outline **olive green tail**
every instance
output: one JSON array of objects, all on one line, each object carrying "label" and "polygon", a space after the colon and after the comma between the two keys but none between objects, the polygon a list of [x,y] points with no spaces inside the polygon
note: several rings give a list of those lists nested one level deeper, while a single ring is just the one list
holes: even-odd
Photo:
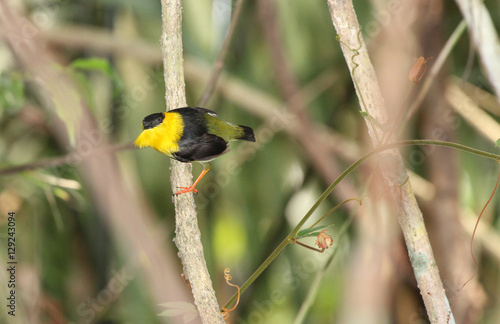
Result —
[{"label": "olive green tail", "polygon": [[254,142],[256,141],[253,129],[247,126],[239,125],[238,126],[243,130],[243,134],[239,137],[235,139],[243,140],[247,141]]}]

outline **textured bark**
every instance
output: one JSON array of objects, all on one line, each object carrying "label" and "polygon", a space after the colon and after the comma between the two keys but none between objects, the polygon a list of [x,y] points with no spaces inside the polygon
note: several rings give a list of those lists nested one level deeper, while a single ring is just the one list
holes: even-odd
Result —
[{"label": "textured bark", "polygon": [[[203,323],[224,323],[217,301],[205,260],[201,240],[201,234],[198,226],[196,209],[193,194],[189,193],[174,197],[176,225],[176,236],[174,240],[179,252],[178,254],[182,262],[185,276],[189,281],[197,308]],[[180,0],[161,0],[163,29],[161,43],[163,55],[167,110],[186,106],[183,64],[182,33],[182,6]],[[187,187],[192,184],[191,164],[183,163],[172,160],[171,169],[171,183],[173,192],[177,192],[179,187]]]},{"label": "textured bark", "polygon": [[[411,187],[403,160],[398,150],[390,150],[379,155],[379,161],[385,181],[392,195],[399,219],[416,279],[430,319],[432,323],[455,323],[447,300],[435,261],[421,213]],[[366,121],[369,134],[375,146],[379,145],[383,134],[376,124],[384,125],[388,121],[387,113],[374,70],[367,52],[367,48],[360,34],[360,28],[351,0],[328,0],[332,20],[337,32],[345,58],[353,79],[362,110],[367,114]]]}]

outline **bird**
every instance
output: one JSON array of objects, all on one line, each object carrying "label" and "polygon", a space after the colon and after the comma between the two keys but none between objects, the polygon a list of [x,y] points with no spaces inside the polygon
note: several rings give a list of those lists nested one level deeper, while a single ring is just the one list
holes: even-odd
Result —
[{"label": "bird", "polygon": [[199,107],[183,107],[164,112],[151,114],[145,117],[142,122],[142,131],[135,141],[135,146],[141,148],[150,147],[178,161],[186,163],[197,162],[203,164],[203,170],[191,186],[187,187],[180,187],[180,191],[176,192],[174,196],[190,192],[198,193],[195,188],[198,183],[211,168],[211,161],[229,151],[229,141],[236,140],[242,140],[252,142],[256,141],[253,129],[247,126],[233,124],[219,119],[214,111]]}]

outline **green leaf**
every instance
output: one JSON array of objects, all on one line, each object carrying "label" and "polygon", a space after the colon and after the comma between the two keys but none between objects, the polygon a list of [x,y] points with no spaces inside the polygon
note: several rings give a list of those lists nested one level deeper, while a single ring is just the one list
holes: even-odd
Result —
[{"label": "green leaf", "polygon": [[329,227],[334,226],[332,225],[321,225],[323,226],[318,226],[313,228],[305,229],[298,232],[297,237],[297,238],[312,237],[316,236],[323,230]]},{"label": "green leaf", "polygon": [[500,138],[498,139],[497,139],[496,143],[496,147],[500,147]]}]

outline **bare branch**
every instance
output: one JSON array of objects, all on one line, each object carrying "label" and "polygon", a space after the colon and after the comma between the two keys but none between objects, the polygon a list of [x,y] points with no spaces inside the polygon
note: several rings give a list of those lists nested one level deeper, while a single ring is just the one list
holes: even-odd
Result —
[{"label": "bare branch", "polygon": [[[421,212],[414,196],[402,158],[398,150],[391,150],[380,154],[379,160],[386,183],[391,192],[398,211],[399,221],[402,229],[417,282],[426,307],[429,318],[432,323],[455,323],[449,306],[434,258]],[[373,67],[364,42],[361,36],[360,27],[351,1],[328,0],[332,20],[338,34],[344,56],[350,71],[362,109],[369,118],[365,118],[369,133],[375,146],[380,144],[379,140],[382,136],[382,131],[378,125],[387,123],[387,112]]]},{"label": "bare branch", "polygon": [[[203,323],[224,323],[217,301],[205,260],[201,240],[201,235],[199,231],[193,193],[179,195],[173,198],[175,207],[176,231],[175,243],[179,250],[178,254],[183,264],[185,276],[189,281],[197,308]],[[163,29],[161,39],[164,67],[164,74],[166,90],[166,100],[167,110],[186,106],[183,60],[182,35],[182,6],[180,0],[161,0]],[[171,169],[171,182],[173,193],[180,187],[188,187],[192,181],[192,164],[182,163],[172,160]]]}]

